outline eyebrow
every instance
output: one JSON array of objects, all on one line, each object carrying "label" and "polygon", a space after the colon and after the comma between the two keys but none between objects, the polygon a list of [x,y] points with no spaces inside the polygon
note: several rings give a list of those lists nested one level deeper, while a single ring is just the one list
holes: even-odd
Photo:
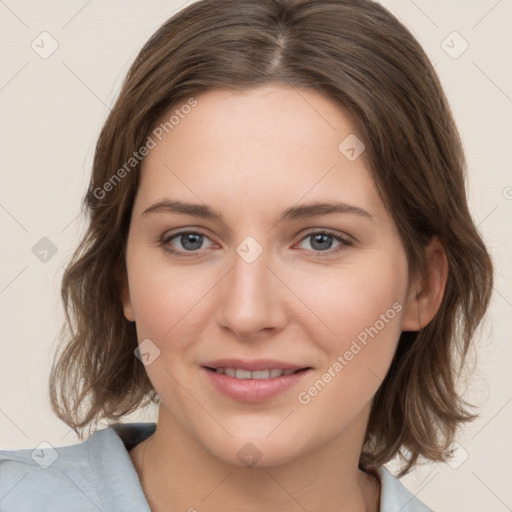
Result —
[{"label": "eyebrow", "polygon": [[[279,219],[279,223],[286,220],[294,220],[319,216],[324,215],[345,213],[358,215],[373,220],[372,215],[367,211],[357,206],[342,202],[331,201],[329,202],[314,202],[298,206],[291,207],[283,211]],[[217,218],[224,222],[222,213],[204,204],[199,204],[173,200],[169,199],[163,199],[146,208],[142,214],[142,216],[152,213],[175,213],[193,216],[206,219],[213,219]]]}]

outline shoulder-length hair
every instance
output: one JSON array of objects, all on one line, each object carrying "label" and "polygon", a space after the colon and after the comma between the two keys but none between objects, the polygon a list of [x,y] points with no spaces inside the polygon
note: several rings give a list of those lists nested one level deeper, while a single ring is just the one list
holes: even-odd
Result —
[{"label": "shoulder-length hair", "polygon": [[125,319],[120,296],[121,283],[126,279],[125,250],[131,212],[139,180],[140,160],[133,156],[148,143],[152,132],[167,112],[204,91],[221,88],[238,91],[274,82],[319,91],[344,108],[350,114],[366,146],[364,156],[378,190],[399,231],[406,253],[410,271],[426,275],[425,247],[434,235],[438,236],[447,254],[449,270],[441,307],[431,322],[419,331],[402,333],[389,372],[375,395],[360,460],[361,469],[372,470],[400,454],[404,463],[401,475],[407,473],[421,456],[433,461],[443,461],[460,423],[476,418],[457,388],[458,377],[472,340],[488,306],[493,286],[492,262],[468,210],[465,183],[466,164],[457,128],[437,75],[422,48],[408,30],[385,8],[371,0],[205,0],[193,3],[166,21],[143,47],[130,68],[119,95],[103,127],[95,151],[91,181],[82,205],[89,218],[88,228],[63,275],[61,292],[67,319],[59,335],[67,341],[58,359],[56,353],[50,375],[50,397],[54,412],[80,436],[79,430],[102,419],[117,421],[125,415],[159,399],[141,363],[134,353],[137,343],[135,324]]}]

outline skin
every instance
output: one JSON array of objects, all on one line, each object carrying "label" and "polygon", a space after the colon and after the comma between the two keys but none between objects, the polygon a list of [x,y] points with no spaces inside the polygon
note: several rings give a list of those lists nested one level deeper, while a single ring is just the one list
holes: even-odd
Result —
[{"label": "skin", "polygon": [[[402,330],[418,330],[429,322],[439,308],[446,280],[447,262],[442,246],[435,237],[427,251],[431,267],[428,280],[410,279],[406,256],[394,222],[383,206],[362,156],[351,162],[337,149],[341,141],[356,131],[347,113],[330,99],[314,91],[273,84],[242,92],[215,90],[197,96],[198,105],[163,138],[144,160],[141,180],[133,208],[126,253],[127,279],[122,294],[125,318],[135,322],[139,341],[149,338],[161,352],[145,369],[161,400],[156,433],[129,452],[152,510],[249,511],[379,511],[380,492],[378,481],[357,469],[372,399],[388,369]],[[310,375],[294,387],[257,405],[229,399],[211,386],[200,363],[226,357],[247,359],[272,358],[314,368]],[[403,307],[307,405],[296,398],[320,378],[366,327],[372,326],[395,302]],[[370,217],[347,212],[278,222],[282,210],[313,201],[342,201],[366,210]],[[221,213],[224,221],[162,211],[143,215],[144,209],[165,198],[208,205]],[[248,235],[255,239],[264,251],[250,265],[235,250]],[[249,441],[262,453],[255,467],[246,467],[236,454]],[[350,246],[331,238],[319,245],[309,233],[324,229],[353,242]],[[162,245],[160,240],[186,229],[206,235],[193,245],[180,235]],[[165,247],[173,249],[192,256],[180,258],[165,251]]]}]

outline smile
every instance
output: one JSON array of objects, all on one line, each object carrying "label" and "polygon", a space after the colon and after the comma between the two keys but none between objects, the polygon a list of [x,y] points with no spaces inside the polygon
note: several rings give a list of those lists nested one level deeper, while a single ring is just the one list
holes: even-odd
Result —
[{"label": "smile", "polygon": [[217,373],[221,373],[233,378],[242,379],[267,379],[272,378],[279,377],[283,375],[287,376],[302,370],[286,370],[273,368],[264,370],[255,371],[251,371],[243,369],[237,368],[215,368],[217,369],[210,368]]}]

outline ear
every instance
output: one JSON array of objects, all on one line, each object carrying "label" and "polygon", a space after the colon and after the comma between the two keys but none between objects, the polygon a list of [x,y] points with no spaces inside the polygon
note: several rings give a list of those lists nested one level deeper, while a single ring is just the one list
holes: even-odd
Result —
[{"label": "ear", "polygon": [[448,272],[448,264],[445,251],[437,236],[434,236],[425,250],[428,264],[427,277],[423,279],[419,274],[411,284],[410,291],[402,321],[402,331],[417,331],[426,326],[432,320],[439,309],[442,301],[446,284]]},{"label": "ear", "polygon": [[123,307],[124,315],[127,320],[133,322],[135,321],[135,317],[131,301],[126,270],[125,270],[122,277],[120,281],[120,296]]}]

